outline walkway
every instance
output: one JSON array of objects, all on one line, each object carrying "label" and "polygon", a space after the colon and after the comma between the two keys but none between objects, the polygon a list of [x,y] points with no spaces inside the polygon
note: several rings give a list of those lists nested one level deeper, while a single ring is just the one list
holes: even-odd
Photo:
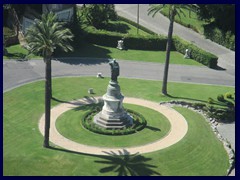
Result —
[{"label": "walkway", "polygon": [[[139,153],[146,153],[155,151],[163,149],[172,145],[176,143],[182,139],[186,134],[188,129],[188,125],[184,117],[179,113],[173,109],[169,107],[161,105],[157,103],[145,100],[135,98],[131,98],[125,97],[124,99],[124,103],[128,103],[147,107],[157,111],[167,117],[171,125],[170,132],[166,136],[159,140],[145,145],[133,147],[115,148],[109,148],[90,146],[77,143],[66,138],[59,133],[56,128],[55,124],[58,117],[63,113],[73,108],[78,107],[82,105],[90,104],[98,101],[100,97],[96,97],[90,101],[87,99],[82,99],[74,101],[67,103],[63,103],[51,109],[51,114],[50,137],[50,141],[59,146],[72,151],[90,154],[101,155],[106,155],[106,152],[110,153],[114,152],[115,154],[124,153],[132,154]],[[45,116],[44,113],[39,122],[39,128],[41,133],[44,134],[44,128]]]}]

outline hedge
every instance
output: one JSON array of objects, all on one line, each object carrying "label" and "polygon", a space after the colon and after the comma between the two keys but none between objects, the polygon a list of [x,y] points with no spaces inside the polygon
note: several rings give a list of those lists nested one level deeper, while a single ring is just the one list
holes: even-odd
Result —
[{"label": "hedge", "polygon": [[180,38],[176,36],[174,36],[173,39],[174,48],[179,52],[183,54],[185,54],[185,50],[188,49],[189,49],[190,55],[190,57],[198,62],[203,64],[211,68],[215,68],[217,67],[217,63],[218,57],[210,53],[205,51],[198,47],[188,42],[183,40]]},{"label": "hedge", "polygon": [[148,50],[164,50],[166,49],[167,37],[163,36],[153,35],[146,36],[132,35],[128,34],[114,33],[102,30],[97,30],[89,29],[89,27],[86,32],[85,37],[88,42],[104,46],[113,47],[117,47],[117,41],[122,39],[123,37],[124,39],[124,43],[125,47],[129,49]]},{"label": "hedge", "polygon": [[225,32],[222,30],[221,30],[214,25],[213,24],[209,24],[204,26],[204,36],[209,39],[221,45],[222,45],[227,48],[235,51],[235,35],[229,31]]}]

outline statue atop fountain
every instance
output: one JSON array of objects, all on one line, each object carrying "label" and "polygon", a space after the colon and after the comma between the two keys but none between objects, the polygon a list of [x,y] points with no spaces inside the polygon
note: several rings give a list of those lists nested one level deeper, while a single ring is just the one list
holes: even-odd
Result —
[{"label": "statue atop fountain", "polygon": [[122,104],[124,97],[121,93],[120,88],[118,84],[117,78],[119,75],[120,69],[119,65],[116,61],[115,59],[114,59],[109,62],[109,64],[111,67],[111,80],[109,81],[109,85],[108,85],[106,94],[104,94],[102,98],[104,102],[104,105],[101,112],[98,113],[94,118],[94,123],[100,126],[101,127],[108,129],[121,129],[125,127],[130,126],[132,123],[132,118],[124,109]]}]

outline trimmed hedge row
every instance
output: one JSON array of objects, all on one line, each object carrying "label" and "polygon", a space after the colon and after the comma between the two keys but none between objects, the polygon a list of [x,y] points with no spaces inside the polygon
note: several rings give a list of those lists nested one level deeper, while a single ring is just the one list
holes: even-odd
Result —
[{"label": "trimmed hedge row", "polygon": [[[127,49],[148,50],[156,50],[165,51],[166,48],[167,38],[166,36],[153,35],[145,36],[134,35],[118,33],[115,33],[103,30],[98,30],[89,28],[85,28],[85,38],[88,42],[99,45],[110,47],[117,47],[117,41],[124,38],[124,44]],[[189,42],[185,41],[180,38],[176,36],[174,38],[173,36],[173,41],[172,50],[175,50],[183,54],[185,54],[185,50],[188,49],[190,50],[190,54],[191,58],[202,64],[207,66],[211,68],[216,68],[217,66],[217,61],[218,57],[210,53],[205,51]],[[130,20],[127,21],[130,22]],[[133,24],[135,23],[130,23]]]},{"label": "trimmed hedge row", "polygon": [[188,42],[183,40],[176,36],[174,36],[173,41],[173,43],[175,47],[176,51],[180,52],[180,53],[184,54],[186,49],[189,49],[190,53],[190,57],[198,62],[203,64],[209,67],[210,68],[215,68],[217,67],[217,63],[218,57],[210,53],[205,51],[198,47]]},{"label": "trimmed hedge row", "polygon": [[113,47],[117,47],[117,41],[124,38],[124,45],[129,49],[148,50],[165,50],[167,41],[167,37],[163,36],[153,35],[146,36],[132,35],[128,34],[114,33],[102,30],[93,30],[87,29],[89,30],[85,31],[86,33],[85,37],[88,42],[104,46]]}]

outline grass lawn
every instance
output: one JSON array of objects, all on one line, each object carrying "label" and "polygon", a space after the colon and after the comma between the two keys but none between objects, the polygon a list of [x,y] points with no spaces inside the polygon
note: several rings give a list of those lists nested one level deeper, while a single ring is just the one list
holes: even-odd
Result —
[{"label": "grass lawn", "polygon": [[[165,63],[165,58],[166,52],[164,51],[153,51],[131,50],[124,50],[122,51],[116,48],[114,48],[102,46],[86,43],[81,46],[81,48],[77,49],[73,52],[64,53],[64,52],[54,54],[54,58],[63,57],[81,57],[102,58],[112,58],[124,60],[130,60],[146,62],[150,62]],[[170,60],[170,64],[191,65],[199,66],[203,66],[202,64],[197,62],[192,59],[184,59],[182,54],[176,51],[172,51],[171,53]],[[23,54],[25,55],[27,54],[27,50],[23,48],[19,45],[15,45],[8,48],[7,48],[9,53],[10,52],[16,55],[12,56],[3,56],[4,59],[22,59],[24,58]],[[29,57],[33,59],[41,59],[41,57],[37,56],[30,55]],[[21,52],[22,55],[20,55],[16,52]]]},{"label": "grass lawn", "polygon": [[[130,50],[132,49],[126,50],[120,50],[116,48],[101,46],[93,44],[85,43],[79,49],[75,49],[75,51],[70,53],[58,53],[54,56],[57,57],[82,57],[103,58],[112,58],[124,60],[130,60],[139,61],[150,62],[165,63],[166,52],[164,51],[156,51]],[[184,59],[182,54],[176,51],[172,51],[170,57],[170,64],[190,65],[203,66],[202,64],[192,59]]]},{"label": "grass lawn", "polygon": [[[222,145],[217,139],[206,122],[199,114],[183,108],[176,108],[187,119],[189,126],[189,130],[184,139],[178,143],[166,149],[152,153],[122,158],[113,156],[108,157],[102,156],[96,156],[70,152],[57,147],[54,149],[46,149],[42,147],[43,138],[38,129],[38,121],[44,111],[44,81],[37,81],[14,89],[3,94],[3,175],[105,175],[117,175],[122,174],[117,167],[122,166],[126,172],[127,170],[126,166],[136,168],[132,170],[141,175],[226,175],[226,171],[228,167],[228,157]],[[53,96],[60,100],[71,100],[81,98],[88,96],[87,90],[90,86],[95,89],[95,96],[100,96],[105,93],[109,78],[99,79],[92,77],[60,78],[53,79]],[[119,79],[123,95],[150,100],[158,102],[172,99],[169,97],[163,97],[160,92],[162,82],[131,79]],[[171,95],[177,98],[185,98],[203,101],[207,101],[208,97],[215,97],[219,94],[235,91],[232,87],[201,85],[184,84],[178,83],[169,83],[169,91]],[[58,105],[58,101],[52,101],[52,106]],[[110,162],[115,167],[110,167]]]},{"label": "grass lawn", "polygon": [[24,49],[26,48],[21,47],[21,46],[19,43],[18,45],[14,45],[6,48],[8,52],[8,55],[7,56],[3,56],[3,59],[23,59],[27,56],[27,58],[30,59],[42,59],[42,57],[31,54],[28,57],[27,54],[28,54],[28,50]]},{"label": "grass lawn", "polygon": [[[189,17],[189,11],[184,9],[181,10],[184,12],[185,16],[181,13],[180,14],[180,19],[178,15],[175,16],[175,22],[179,23],[187,27],[190,25],[194,28],[194,30],[201,34],[205,33],[204,32],[204,30],[203,25],[208,24],[204,21],[200,20],[197,18],[197,14],[195,12],[191,12],[191,14]],[[162,14],[165,14],[163,15],[168,16],[168,8],[164,8],[162,11]]]},{"label": "grass lawn", "polygon": [[[147,126],[142,130],[136,133],[128,135],[118,136],[114,136],[102,135],[94,133],[82,127],[81,122],[83,115],[90,109],[87,106],[70,110],[61,115],[56,122],[56,126],[59,132],[64,136],[74,141],[79,143],[93,146],[110,147],[126,147],[143,145],[160,139],[168,133],[170,129],[170,124],[166,117],[159,113],[151,109],[145,108],[145,107],[128,104],[124,104],[124,107],[131,109],[142,114],[145,118],[147,122]],[[83,138],[87,136],[89,138]],[[71,131],[68,130],[71,129]]]}]

